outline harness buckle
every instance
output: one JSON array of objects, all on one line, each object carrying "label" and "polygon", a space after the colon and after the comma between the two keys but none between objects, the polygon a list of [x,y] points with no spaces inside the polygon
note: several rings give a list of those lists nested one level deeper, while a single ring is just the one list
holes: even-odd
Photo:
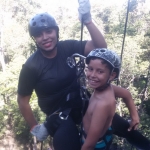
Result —
[{"label": "harness buckle", "polygon": [[59,115],[60,119],[65,120],[67,120],[69,115],[66,115],[62,113],[64,112],[60,112]]}]

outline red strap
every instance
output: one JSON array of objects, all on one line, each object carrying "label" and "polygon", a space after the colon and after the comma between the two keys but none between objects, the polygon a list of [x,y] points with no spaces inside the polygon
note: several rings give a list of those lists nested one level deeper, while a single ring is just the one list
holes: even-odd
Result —
[{"label": "red strap", "polygon": [[86,25],[88,25],[92,23],[92,21],[91,21],[87,23],[83,23]]},{"label": "red strap", "polygon": [[34,127],[38,125],[34,125],[30,130],[30,133]]}]

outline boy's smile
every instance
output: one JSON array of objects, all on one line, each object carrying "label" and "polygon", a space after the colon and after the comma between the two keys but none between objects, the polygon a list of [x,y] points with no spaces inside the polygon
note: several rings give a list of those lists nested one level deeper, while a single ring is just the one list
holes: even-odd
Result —
[{"label": "boy's smile", "polygon": [[86,75],[88,82],[88,83],[90,87],[95,89],[100,88],[106,85],[109,80],[111,75],[110,76],[110,71],[106,64],[103,64],[101,59],[93,59],[95,60],[90,60],[90,63],[89,63],[87,68]]}]

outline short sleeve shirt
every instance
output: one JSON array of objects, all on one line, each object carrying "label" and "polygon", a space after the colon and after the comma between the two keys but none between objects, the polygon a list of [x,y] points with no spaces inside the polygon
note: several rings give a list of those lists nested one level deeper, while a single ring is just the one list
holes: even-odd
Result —
[{"label": "short sleeve shirt", "polygon": [[[84,49],[86,42],[85,40],[82,44],[82,49],[81,47],[81,43],[80,41],[72,40],[65,40],[67,41],[62,41],[58,42],[57,47],[57,55],[53,58],[50,59],[43,56],[40,50],[38,50],[32,55],[29,58],[23,66],[21,71],[20,74],[18,86],[18,92],[19,94],[24,96],[31,95],[34,89],[36,93],[38,98],[38,102],[40,107],[42,111],[48,115],[57,110],[59,106],[63,103],[62,97],[64,97],[64,91],[68,89],[68,88],[72,83],[76,77],[76,72],[75,68],[70,68],[67,63],[66,59],[72,55],[72,54],[77,53],[81,54],[82,56],[84,53]],[[77,82],[73,85],[72,90],[75,90],[73,91],[79,90],[79,86]],[[81,100],[76,100],[74,102],[76,106],[81,105]]]}]

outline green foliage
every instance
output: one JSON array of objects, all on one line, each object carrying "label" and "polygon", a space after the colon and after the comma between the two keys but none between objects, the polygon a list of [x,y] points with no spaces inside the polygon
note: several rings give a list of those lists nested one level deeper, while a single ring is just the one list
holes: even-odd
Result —
[{"label": "green foliage", "polygon": [[147,113],[143,113],[141,114],[140,115],[140,120],[141,118],[140,122],[141,122],[139,126],[139,129],[143,135],[149,139],[150,135],[150,119],[149,115],[145,114]]},{"label": "green foliage", "polygon": [[[18,104],[14,104],[13,109],[14,107],[13,112],[13,120],[14,118],[13,127],[14,127],[13,130],[15,134],[16,140],[17,140],[19,144],[25,144],[25,145],[29,143],[31,140],[32,142],[32,135],[30,134],[30,130],[29,126],[25,123],[25,121],[20,112],[18,108]],[[45,115],[42,113],[37,104],[37,99],[33,99],[34,97],[33,95],[31,101],[32,105],[31,104],[33,112],[36,119],[39,123],[45,121]],[[36,94],[32,94],[34,95]]]},{"label": "green foliage", "polygon": [[146,113],[146,114],[150,116],[150,99],[149,99],[145,101],[144,100],[144,104],[143,107]]}]

